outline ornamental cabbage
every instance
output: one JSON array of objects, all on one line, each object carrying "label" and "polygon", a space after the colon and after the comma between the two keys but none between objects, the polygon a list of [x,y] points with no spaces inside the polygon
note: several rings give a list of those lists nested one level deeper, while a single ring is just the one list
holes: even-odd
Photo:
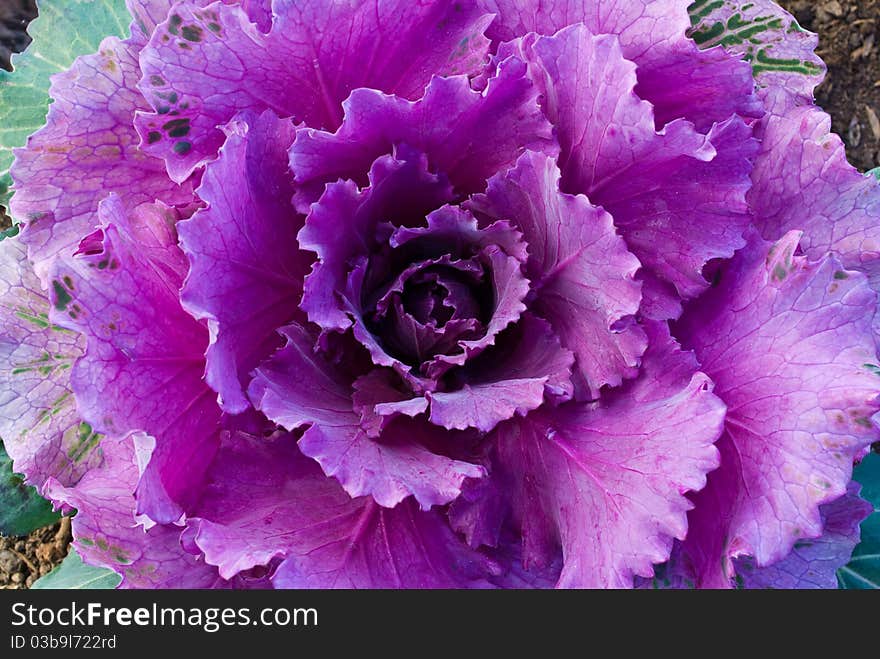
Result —
[{"label": "ornamental cabbage", "polygon": [[2,296],[0,431],[18,470],[73,518],[74,544],[86,562],[120,572],[123,587],[503,587],[834,587],[869,510],[851,480],[853,465],[878,438],[879,385],[874,320],[880,277],[880,190],[846,162],[842,144],[812,97],[825,67],[814,53],[817,40],[770,0],[548,0],[130,0],[131,37],[108,39],[53,80],[47,122],[14,157],[12,210],[22,233],[0,243],[0,292]]}]

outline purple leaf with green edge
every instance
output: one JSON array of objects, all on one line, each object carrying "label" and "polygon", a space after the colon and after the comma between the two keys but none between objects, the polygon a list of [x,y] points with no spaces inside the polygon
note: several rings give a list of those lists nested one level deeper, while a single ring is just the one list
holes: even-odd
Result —
[{"label": "purple leaf with green edge", "polygon": [[689,35],[703,50],[719,46],[751,63],[759,95],[774,114],[783,114],[796,105],[813,105],[813,90],[823,80],[826,68],[820,57],[814,52],[819,43],[817,35],[803,30],[794,17],[772,0],[695,0],[688,8],[692,25]]},{"label": "purple leaf with green edge", "polygon": [[73,368],[72,385],[82,417],[99,431],[117,439],[135,431],[148,432],[157,442],[138,486],[140,512],[161,523],[175,522],[198,494],[200,482],[217,446],[220,412],[214,392],[203,381],[208,330],[180,307],[179,292],[187,269],[186,258],[176,244],[176,212],[159,204],[147,204],[128,212],[115,194],[102,202],[98,210],[102,229],[86,238],[75,255],[57,260],[52,272],[51,321],[86,335],[87,351]]},{"label": "purple leaf with green edge", "polygon": [[411,494],[425,510],[435,505],[442,505],[455,499],[465,478],[478,478],[484,474],[482,467],[435,453],[430,447],[436,436],[445,436],[441,430],[423,419],[402,417],[391,422],[378,438],[371,437],[361,425],[360,410],[355,407],[380,404],[373,394],[383,390],[371,389],[353,399],[351,376],[314,352],[314,336],[299,326],[288,326],[284,331],[288,344],[259,367],[249,389],[249,394],[255,406],[274,422],[291,431],[308,425],[299,442],[302,452],[318,462],[328,476],[336,478],[352,497],[370,495],[383,507],[394,507]]},{"label": "purple leaf with green edge", "polygon": [[0,328],[0,434],[18,472],[26,474],[30,484],[42,488],[47,477],[52,476],[67,485],[72,485],[100,459],[100,452],[96,450],[100,437],[77,413],[70,382],[71,366],[83,353],[85,342],[78,334],[54,324],[49,318],[50,303],[26,257],[26,249],[16,237],[0,240],[0,312],[4,320]]},{"label": "purple leaf with green edge", "polygon": [[51,503],[40,496],[36,489],[25,484],[23,477],[14,472],[12,462],[0,443],[0,536],[22,536],[58,520],[59,516],[53,509]]},{"label": "purple leaf with green edge", "polygon": [[687,531],[687,512],[692,506],[684,494],[704,487],[707,473],[718,466],[718,453],[713,444],[722,430],[725,406],[712,392],[712,383],[698,369],[693,355],[680,349],[663,325],[650,325],[650,341],[641,376],[604,397],[600,404],[568,403],[554,409],[542,409],[524,418],[506,422],[495,429],[493,471],[498,474],[523,538],[523,559],[526,570],[549,566],[561,545],[563,561],[558,587],[631,587],[635,576],[652,576],[654,564],[667,560],[674,538],[683,539]]},{"label": "purple leaf with green edge", "polygon": [[871,504],[876,512],[880,509],[880,453],[875,445],[873,452],[864,457],[854,469],[854,473],[853,477],[861,486],[860,496]]},{"label": "purple leaf with green edge", "polygon": [[210,483],[195,514],[188,521],[196,542],[205,555],[207,562],[219,566],[220,574],[231,576],[246,568],[284,559],[272,578],[276,588],[453,588],[489,586],[485,579],[496,569],[491,562],[462,543],[451,530],[441,512],[419,510],[411,499],[391,509],[380,507],[369,497],[350,498],[334,479],[327,478],[313,461],[300,454],[292,435],[278,434],[269,440],[234,432],[225,438],[210,473]]},{"label": "purple leaf with green edge", "polygon": [[28,25],[28,32],[33,41],[24,53],[12,55],[13,72],[0,71],[0,125],[4,126],[0,134],[0,205],[8,207],[11,194],[9,187],[12,182],[8,171],[13,159],[12,148],[24,146],[28,136],[38,130],[44,123],[50,102],[50,77],[66,70],[78,56],[97,51],[102,40],[109,35],[123,36],[127,33],[129,19],[124,0],[52,0],[39,4],[39,16]]},{"label": "purple leaf with green edge", "polygon": [[[482,33],[490,20],[470,2],[414,2],[407,0],[356,2],[349,1],[277,0],[272,4],[276,20],[265,35],[241,8],[217,2],[205,7],[189,0],[176,4],[167,21],[158,26],[139,59],[143,75],[140,87],[155,111],[141,114],[136,122],[145,142],[145,152],[165,158],[171,178],[180,182],[215,155],[224,138],[218,127],[228,122],[239,111],[250,110],[259,113],[267,109],[313,127],[334,130],[342,121],[342,103],[355,88],[366,87],[405,98],[419,98],[434,74],[447,75],[476,73],[489,46]],[[189,127],[186,136],[162,128],[174,112]]]},{"label": "purple leaf with green edge", "polygon": [[854,469],[854,479],[861,484],[861,497],[872,506],[873,512],[861,525],[861,541],[853,552],[849,563],[838,571],[839,587],[847,589],[880,589],[880,455],[871,452]]},{"label": "purple leaf with green edge", "polygon": [[47,485],[47,494],[53,501],[79,511],[72,519],[73,550],[89,565],[108,569],[123,576],[119,588],[209,588],[223,585],[216,569],[185,550],[181,545],[181,527],[172,525],[153,525],[146,529],[136,518],[136,502],[134,496],[140,476],[134,436],[121,438],[106,438],[103,443],[104,462],[90,470],[75,487],[68,488],[51,479]]},{"label": "purple leaf with green edge", "polygon": [[880,405],[878,379],[869,367],[877,358],[871,328],[877,297],[862,274],[845,270],[832,255],[815,262],[794,254],[801,235],[793,231],[773,245],[753,234],[745,248],[720,272],[720,282],[686,311],[676,328],[684,346],[694,350],[703,370],[716,382],[716,394],[729,406],[724,433],[718,444],[722,454],[721,467],[710,475],[707,487],[693,497],[695,508],[689,516],[690,530],[683,546],[683,558],[692,570],[692,581],[703,587],[728,587],[734,578],[730,558],[750,555],[761,568],[784,558],[799,540],[819,537],[823,531],[819,506],[843,496],[850,481],[853,461],[879,434],[874,422]]},{"label": "purple leaf with green edge", "polygon": [[[877,295],[876,183],[851,169],[810,95],[825,69],[814,53],[816,41],[766,0],[125,0],[133,19],[130,38],[109,37],[53,80],[56,103],[14,165],[22,237],[0,236],[0,356],[13,356],[0,366],[0,430],[16,468],[73,520],[74,547],[83,560],[124,574],[123,587],[643,587],[651,582],[673,586],[829,587],[855,544],[866,507],[849,474],[880,434]],[[863,542],[838,577],[848,585],[877,583],[875,514],[862,525]],[[58,0],[96,7],[111,0]]]},{"label": "purple leaf with green edge", "polygon": [[[206,320],[210,333],[210,342],[207,352],[206,382],[217,392],[221,407],[229,413],[240,413],[250,407],[244,393],[249,381],[249,373],[281,344],[276,329],[294,320],[306,320],[298,308],[311,258],[297,250],[296,234],[302,226],[303,218],[295,214],[289,204],[294,191],[287,165],[287,149],[293,141],[293,125],[268,111],[261,115],[241,114],[225,128],[228,136],[217,160],[208,165],[197,193],[208,206],[177,225],[182,248],[189,258],[190,268],[181,295],[182,305],[197,318]],[[229,186],[231,180],[240,181],[239,185]]]},{"label": "purple leaf with green edge", "polygon": [[617,385],[636,374],[639,360],[647,345],[645,334],[637,325],[618,331],[611,329],[621,319],[639,311],[640,285],[633,279],[639,263],[615,231],[611,216],[591,204],[586,197],[563,194],[559,189],[560,174],[553,158],[529,151],[519,159],[515,167],[490,179],[486,193],[472,197],[466,206],[483,217],[509,220],[521,231],[529,253],[524,273],[532,280],[536,310],[550,321],[564,346],[578,356],[577,368],[594,398],[604,384]]},{"label": "purple leaf with green edge", "polygon": [[764,109],[760,99],[754,92],[754,79],[750,65],[723,49],[700,50],[691,40],[682,40],[673,48],[659,54],[646,63],[636,58],[638,83],[635,90],[638,95],[651,103],[654,109],[655,123],[658,129],[675,120],[682,119],[692,122],[700,132],[708,132],[714,124],[724,122],[734,114],[748,120],[763,117]]}]

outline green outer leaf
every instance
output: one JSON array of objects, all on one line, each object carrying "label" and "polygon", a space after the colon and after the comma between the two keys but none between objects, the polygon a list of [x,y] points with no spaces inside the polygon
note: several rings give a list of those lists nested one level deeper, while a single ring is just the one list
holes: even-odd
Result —
[{"label": "green outer leaf", "polygon": [[24,145],[28,136],[44,125],[49,103],[50,76],[68,69],[76,57],[97,51],[101,41],[108,36],[126,36],[131,18],[125,6],[125,0],[39,0],[39,16],[30,25],[28,30],[34,41],[25,52],[13,56],[14,73],[0,70],[0,205],[7,206],[11,195],[9,169],[13,159],[12,149]]},{"label": "green outer leaf", "polygon": [[861,541],[854,551],[850,563],[838,571],[838,580],[841,588],[850,589],[880,589],[880,455],[873,453],[868,455],[854,471],[854,478],[862,484],[861,497],[872,504],[875,512],[861,524]]},{"label": "green outer leaf", "polygon": [[85,564],[73,547],[62,563],[48,574],[40,578],[32,585],[32,589],[56,589],[60,590],[91,589],[114,589],[121,581],[120,575],[108,569],[90,566]]},{"label": "green outer leaf", "polygon": [[58,513],[54,512],[50,503],[41,497],[33,487],[26,485],[21,477],[13,473],[11,460],[0,443],[0,535],[13,536],[25,535],[39,528],[55,522],[59,517]]}]

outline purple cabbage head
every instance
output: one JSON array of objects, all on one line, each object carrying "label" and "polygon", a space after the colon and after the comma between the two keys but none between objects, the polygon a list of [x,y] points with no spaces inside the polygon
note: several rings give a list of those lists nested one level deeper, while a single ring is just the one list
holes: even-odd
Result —
[{"label": "purple cabbage head", "polygon": [[853,169],[812,94],[824,71],[814,38],[770,0],[717,3],[686,0],[128,0],[134,18],[129,39],[110,38],[53,80],[48,121],[15,156],[13,214],[23,222],[20,237],[0,243],[0,292],[2,296],[0,431],[18,470],[65,510],[75,509],[74,544],[87,562],[119,571],[125,587],[631,587],[635,585],[833,587],[835,569],[847,561],[867,511],[851,481],[852,465],[876,439],[879,392],[874,318],[880,270],[880,193],[875,182]]}]

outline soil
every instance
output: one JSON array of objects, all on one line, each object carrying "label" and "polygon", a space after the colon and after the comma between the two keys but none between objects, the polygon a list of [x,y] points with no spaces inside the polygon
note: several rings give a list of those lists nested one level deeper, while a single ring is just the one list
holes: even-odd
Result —
[{"label": "soil", "polygon": [[18,589],[30,587],[35,580],[51,571],[67,554],[71,537],[70,518],[62,518],[59,522],[36,531],[25,537],[0,537],[0,589]]},{"label": "soil", "polygon": [[0,68],[11,70],[10,59],[11,53],[20,52],[30,43],[30,38],[25,31],[26,25],[37,15],[36,0],[0,0]]},{"label": "soil", "polygon": [[[880,33],[880,0],[778,0],[779,4],[794,14],[803,27],[820,35],[819,53],[828,66],[828,75],[817,91],[817,102],[831,114],[833,128],[846,142],[848,158],[858,169],[866,170],[880,166]],[[28,588],[38,577],[47,573],[65,557],[70,540],[70,520],[62,520],[57,524],[38,530],[26,537],[0,538],[0,588]],[[30,41],[23,29],[36,13],[34,0],[0,0],[0,67],[9,69],[9,53],[21,51]],[[5,225],[0,206],[0,229]]]},{"label": "soil", "polygon": [[819,54],[828,65],[828,75],[816,93],[817,101],[832,117],[832,129],[844,138],[850,162],[862,171],[880,166],[880,0],[776,0],[795,16],[803,28],[820,34]]}]

